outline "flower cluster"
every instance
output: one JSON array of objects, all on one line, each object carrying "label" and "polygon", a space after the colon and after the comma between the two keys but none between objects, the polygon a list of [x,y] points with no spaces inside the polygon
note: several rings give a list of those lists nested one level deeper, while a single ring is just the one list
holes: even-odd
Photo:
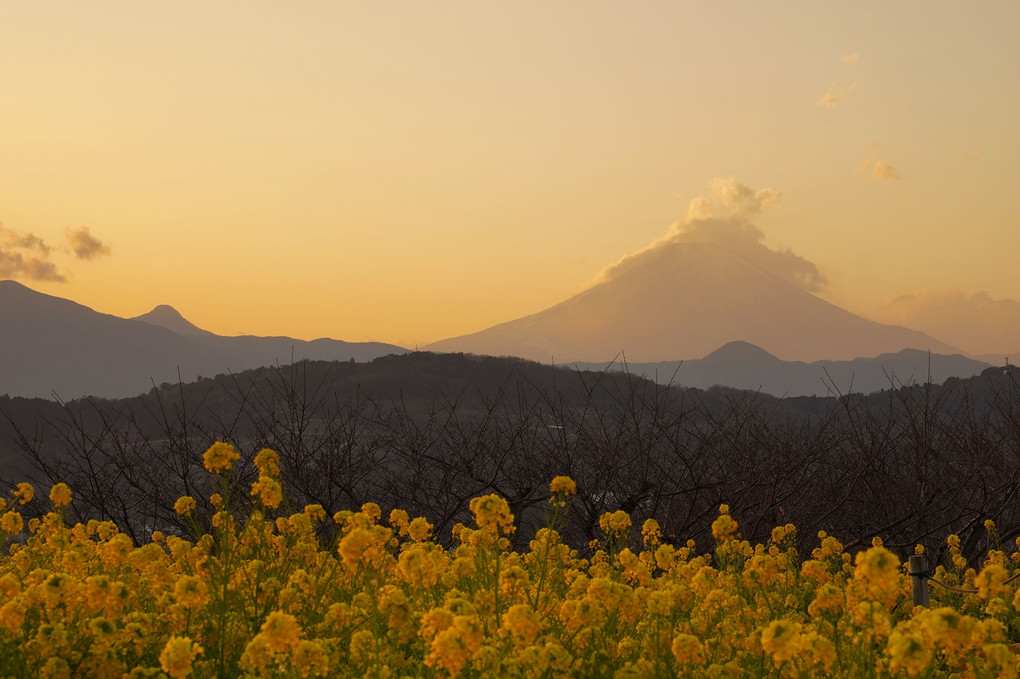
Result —
[{"label": "flower cluster", "polygon": [[[20,484],[0,501],[0,520],[7,548],[0,560],[0,677],[184,678],[241,677],[617,677],[1017,677],[1017,659],[1010,647],[1020,635],[1020,589],[1010,580],[1020,556],[992,550],[979,570],[968,566],[955,535],[948,539],[949,558],[935,575],[948,583],[978,590],[972,595],[933,591],[932,608],[910,608],[910,578],[898,556],[878,542],[852,555],[836,539],[821,532],[808,560],[797,554],[794,526],[777,527],[766,544],[750,545],[725,505],[713,525],[715,550],[698,553],[693,542],[673,544],[654,520],[640,522],[640,537],[627,512],[606,512],[599,521],[604,535],[585,556],[566,544],[553,524],[539,529],[523,552],[510,548],[515,519],[506,500],[491,494],[470,501],[474,526],[456,525],[452,549],[437,544],[433,523],[396,508],[386,516],[374,502],[332,514],[318,504],[287,514],[278,455],[263,449],[253,459],[258,473],[247,514],[231,506],[238,472],[218,476],[223,491],[207,509],[188,496],[177,501],[176,512],[197,528],[196,513],[212,511],[213,531],[186,537],[156,533],[144,544],[136,544],[113,523],[96,521],[68,526],[64,518],[72,490],[59,483],[50,494],[52,511],[26,522],[18,509],[35,496],[31,485]],[[240,457],[232,446],[218,442],[204,455],[205,467],[214,474],[226,473]],[[576,484],[558,476],[550,486],[551,517],[569,511]]]}]

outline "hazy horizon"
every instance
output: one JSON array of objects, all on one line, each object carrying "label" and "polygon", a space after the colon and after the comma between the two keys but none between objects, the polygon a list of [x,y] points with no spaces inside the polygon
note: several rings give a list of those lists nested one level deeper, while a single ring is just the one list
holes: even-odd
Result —
[{"label": "hazy horizon", "polygon": [[[806,2],[732,7],[653,2],[638,9],[614,3],[355,5],[303,2],[280,7],[182,2],[171,7],[110,1],[86,6],[13,4],[0,27],[7,101],[0,113],[1,180],[7,189],[0,203],[0,277],[128,319],[167,303],[198,327],[223,335],[245,334],[387,342],[411,348],[487,328],[558,305],[663,242],[680,238],[719,243],[829,302],[873,320],[907,326],[978,355],[1020,349],[1020,284],[1012,259],[1020,244],[1020,208],[1012,197],[1020,100],[1012,72],[1020,47],[1010,34],[1020,19],[1020,5],[1001,1],[974,6],[866,3],[835,7]],[[740,214],[740,229],[698,229],[700,218],[728,219]]]}]

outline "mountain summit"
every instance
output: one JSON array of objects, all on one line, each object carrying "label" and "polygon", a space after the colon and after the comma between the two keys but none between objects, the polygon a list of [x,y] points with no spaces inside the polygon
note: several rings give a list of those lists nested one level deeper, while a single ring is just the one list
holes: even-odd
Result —
[{"label": "mountain summit", "polygon": [[940,353],[960,353],[956,349],[920,332],[869,321],[822,299],[795,284],[720,245],[703,242],[675,242],[656,247],[612,277],[549,309],[475,333],[434,343],[426,348],[436,351],[460,351],[496,355],[512,355],[545,362],[604,361],[623,353],[629,362],[649,362],[699,358],[730,342],[744,340],[783,360],[848,359],[915,348]]},{"label": "mountain summit", "polygon": [[369,361],[384,355],[407,352],[403,348],[387,344],[367,342],[351,343],[329,339],[306,341],[284,337],[222,336],[197,328],[170,306],[159,306],[143,316],[127,319],[99,312],[69,300],[36,292],[17,282],[0,280],[0,395],[73,398],[81,396],[122,397],[146,392],[155,383],[195,380],[200,375],[213,375],[287,363],[297,359]]},{"label": "mountain summit", "polygon": [[714,181],[711,195],[691,200],[688,217],[674,224],[665,236],[607,268],[592,286],[566,301],[538,313],[471,334],[434,343],[427,349],[517,356],[545,362],[608,361],[622,354],[630,362],[657,362],[701,357],[732,341],[746,341],[784,360],[848,359],[915,348],[940,353],[959,353],[956,349],[920,332],[870,321],[815,296],[828,282],[813,263],[789,250],[775,250],[764,244],[764,234],[751,222],[765,207],[779,200],[779,192],[772,189],[753,190],[728,178]]},{"label": "mountain summit", "polygon": [[199,328],[186,319],[174,308],[168,305],[158,305],[149,312],[136,317],[132,319],[168,329],[181,336],[213,336],[211,332]]}]

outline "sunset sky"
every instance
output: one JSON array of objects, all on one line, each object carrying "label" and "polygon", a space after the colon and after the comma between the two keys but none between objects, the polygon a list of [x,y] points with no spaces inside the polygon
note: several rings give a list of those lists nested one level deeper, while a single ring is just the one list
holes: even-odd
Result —
[{"label": "sunset sky", "polygon": [[353,2],[0,2],[0,276],[119,316],[136,316],[164,302],[211,332],[388,341],[411,347],[540,311],[587,287],[606,267],[654,242],[729,178],[770,198],[754,219],[768,247],[801,255],[828,281],[816,293],[852,311],[882,320],[950,327],[949,316],[1020,317],[1020,199],[1019,2],[698,3],[673,1]]}]

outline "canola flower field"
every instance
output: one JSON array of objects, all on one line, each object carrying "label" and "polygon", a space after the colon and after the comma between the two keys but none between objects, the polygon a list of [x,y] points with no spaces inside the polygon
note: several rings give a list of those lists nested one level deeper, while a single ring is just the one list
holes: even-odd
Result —
[{"label": "canola flower field", "polygon": [[[212,531],[203,534],[195,517],[196,500],[182,496],[175,508],[195,529],[191,538],[154,533],[149,544],[136,545],[110,521],[67,526],[64,516],[73,494],[64,483],[52,487],[50,513],[25,522],[18,510],[35,495],[30,484],[20,484],[0,502],[0,527],[6,535],[0,563],[0,677],[530,677],[1017,677],[1017,657],[1012,646],[1020,636],[1020,589],[1006,580],[1020,567],[1017,551],[990,550],[978,572],[961,557],[957,537],[948,536],[949,560],[935,572],[940,581],[979,589],[972,595],[933,590],[931,608],[911,608],[911,583],[899,558],[878,541],[852,558],[835,537],[821,534],[809,560],[797,555],[794,526],[776,527],[768,544],[750,546],[724,504],[712,527],[715,543],[710,551],[664,543],[657,523],[648,519],[638,531],[624,511],[602,516],[603,537],[581,553],[562,542],[557,531],[576,489],[573,480],[559,476],[551,482],[548,521],[522,553],[510,548],[515,525],[506,501],[493,494],[471,500],[474,526],[455,526],[453,550],[438,545],[427,520],[396,509],[385,519],[375,503],[329,517],[317,504],[283,516],[278,456],[264,449],[253,459],[260,475],[250,489],[238,489],[231,467],[241,458],[231,445],[217,442],[204,454],[204,465],[223,492],[212,496]],[[322,544],[317,528],[330,519],[338,526],[332,544]]]}]

